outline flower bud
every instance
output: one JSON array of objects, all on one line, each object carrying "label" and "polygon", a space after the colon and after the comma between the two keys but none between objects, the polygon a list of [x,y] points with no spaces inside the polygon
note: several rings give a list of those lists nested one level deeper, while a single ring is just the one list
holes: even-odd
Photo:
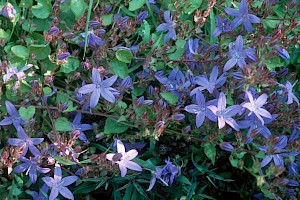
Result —
[{"label": "flower bud", "polygon": [[137,21],[140,22],[141,22],[146,19],[148,15],[148,11],[143,11],[140,13],[139,14],[136,18]]},{"label": "flower bud", "polygon": [[8,3],[6,3],[4,7],[2,9],[1,13],[4,17],[9,18],[12,22],[15,18],[16,14],[17,14],[15,9],[14,8],[12,4]]}]

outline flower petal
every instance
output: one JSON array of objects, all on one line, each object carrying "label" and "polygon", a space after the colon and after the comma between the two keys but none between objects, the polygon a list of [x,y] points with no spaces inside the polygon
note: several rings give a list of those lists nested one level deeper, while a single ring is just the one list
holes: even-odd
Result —
[{"label": "flower petal", "polygon": [[101,83],[101,79],[99,71],[95,68],[93,68],[92,71],[92,80],[94,84],[100,84]]},{"label": "flower petal", "polygon": [[90,107],[92,108],[96,107],[96,106],[98,103],[100,96],[100,88],[99,90],[98,88],[94,90],[90,98]]},{"label": "flower petal", "polygon": [[54,187],[51,189],[50,197],[49,195],[49,200],[56,200],[54,199],[58,196],[59,192],[58,188]]},{"label": "flower petal", "polygon": [[103,98],[111,103],[114,103],[116,101],[115,97],[111,91],[107,88],[101,88],[101,95]]},{"label": "flower petal", "polygon": [[60,183],[61,186],[66,186],[70,185],[75,182],[77,181],[78,177],[76,176],[70,176],[63,178]]},{"label": "flower petal", "polygon": [[259,18],[256,16],[252,14],[248,14],[249,19],[251,23],[260,23],[261,22],[260,18]]},{"label": "flower petal", "polygon": [[42,179],[48,186],[52,188],[54,184],[54,179],[51,177],[43,177]]},{"label": "flower petal", "polygon": [[125,153],[125,149],[124,145],[121,140],[117,140],[117,152],[122,154],[123,156]]},{"label": "flower petal", "polygon": [[102,81],[101,86],[107,88],[105,87],[109,87],[113,85],[117,79],[119,77],[117,75],[113,75],[113,76]]},{"label": "flower petal", "polygon": [[92,92],[96,89],[96,85],[94,84],[89,84],[82,86],[78,91],[78,93],[85,94],[91,93]]},{"label": "flower petal", "polygon": [[19,116],[19,114],[17,110],[14,105],[10,102],[9,101],[5,101],[6,108],[8,113],[10,114],[8,115],[15,116]]},{"label": "flower petal", "polygon": [[224,67],[224,71],[227,71],[233,67],[235,67],[233,66],[237,63],[237,59],[232,58],[230,59],[226,62],[226,63]]},{"label": "flower petal", "polygon": [[63,196],[68,199],[74,200],[74,197],[71,191],[66,187],[60,187],[59,189],[59,193]]},{"label": "flower petal", "polygon": [[126,157],[126,159],[131,160],[137,156],[138,154],[137,150],[133,149],[131,150],[130,150],[127,152],[126,152],[124,157]]},{"label": "flower petal", "polygon": [[225,8],[225,11],[228,15],[237,17],[238,16],[242,15],[241,14],[238,10],[231,8]]},{"label": "flower petal", "polygon": [[12,124],[13,122],[13,117],[7,117],[3,119],[0,123],[1,126],[8,125]]},{"label": "flower petal", "polygon": [[125,164],[123,164],[119,163],[119,168],[121,173],[121,177],[124,177],[125,176],[127,172],[127,168],[126,168]]},{"label": "flower petal", "polygon": [[136,163],[132,161],[126,161],[126,163],[125,163],[127,168],[135,171],[142,171],[142,170],[141,166]]},{"label": "flower petal", "polygon": [[116,154],[112,153],[108,153],[110,154],[106,154],[106,159],[110,160],[111,162],[113,158],[113,156]]},{"label": "flower petal", "polygon": [[196,115],[196,124],[197,128],[201,126],[203,123],[205,119],[205,114],[204,113],[200,113]]}]

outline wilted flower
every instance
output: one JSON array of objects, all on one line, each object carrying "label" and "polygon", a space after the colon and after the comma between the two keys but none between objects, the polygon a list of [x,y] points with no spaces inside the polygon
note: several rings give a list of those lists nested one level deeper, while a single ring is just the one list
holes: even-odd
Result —
[{"label": "wilted flower", "polygon": [[239,131],[239,127],[235,120],[231,117],[233,116],[240,112],[242,108],[241,107],[240,105],[234,105],[227,108],[226,107],[226,98],[224,93],[222,92],[221,91],[218,101],[218,105],[217,107],[213,105],[208,106],[209,109],[216,115],[218,119],[218,123],[219,129],[223,128],[225,126],[225,122],[226,123],[236,130]]},{"label": "wilted flower", "polygon": [[14,168],[14,172],[19,173],[23,172],[26,170],[27,170],[26,174],[27,176],[29,171],[29,176],[32,183],[35,183],[37,180],[37,176],[36,172],[38,171],[41,173],[47,173],[51,170],[48,168],[41,168],[38,163],[38,161],[40,158],[40,156],[36,155],[38,156],[36,156],[32,158],[28,159],[23,156],[22,156],[18,159],[23,162],[23,163]]},{"label": "wilted flower", "polygon": [[58,55],[58,60],[63,60],[67,59],[70,55],[70,53],[68,52],[64,52],[66,53],[62,53]]},{"label": "wilted flower", "polygon": [[243,50],[243,40],[241,35],[239,35],[236,40],[235,44],[231,42],[229,45],[229,53],[231,57],[226,63],[224,67],[224,71],[228,71],[230,69],[236,64],[238,64],[239,67],[243,69],[246,65],[245,59],[247,58],[253,61],[257,60],[256,59],[255,52],[257,51],[253,48],[248,48]]},{"label": "wilted flower", "polygon": [[167,31],[169,32],[165,35],[164,40],[165,43],[169,41],[171,39],[176,40],[175,23],[172,19],[172,17],[170,12],[169,10],[164,12],[164,21],[165,19],[166,23],[161,24],[155,29],[158,31],[163,31],[163,32]]},{"label": "wilted flower", "polygon": [[225,8],[225,12],[230,15],[236,17],[231,23],[232,28],[236,28],[237,27],[241,24],[244,23],[244,26],[248,32],[252,32],[253,30],[252,24],[250,23],[260,23],[260,19],[256,16],[248,13],[248,9],[247,5],[246,0],[242,0],[240,4],[239,11],[235,9],[229,8]]},{"label": "wilted flower", "polygon": [[28,137],[21,126],[18,126],[17,129],[17,133],[19,138],[10,138],[9,137],[8,142],[10,145],[20,147],[22,150],[23,148],[22,156],[25,156],[28,150],[29,149],[33,155],[38,156],[36,155],[40,155],[40,153],[36,146],[34,145],[37,145],[41,143],[44,139],[45,138],[32,138]]},{"label": "wilted flower", "polygon": [[112,103],[113,103],[117,100],[116,99],[114,95],[118,95],[119,93],[117,90],[111,87],[117,79],[117,75],[115,75],[111,77],[104,80],[101,79],[99,71],[95,68],[93,68],[92,71],[92,78],[93,84],[88,84],[81,87],[78,91],[78,92],[83,94],[92,93],[91,97],[90,98],[90,107],[93,108],[98,104],[99,99],[101,96],[108,101]]},{"label": "wilted flower", "polygon": [[276,51],[278,55],[282,58],[286,60],[290,59],[290,56],[286,49],[285,49],[281,47],[277,46],[276,49],[278,51]]},{"label": "wilted flower", "polygon": [[272,116],[268,111],[263,108],[260,108],[266,103],[267,99],[267,94],[263,94],[258,97],[257,99],[253,99],[253,98],[252,94],[248,91],[246,91],[246,93],[250,102],[244,103],[243,102],[242,107],[247,108],[250,112],[249,116],[252,113],[254,113],[260,120],[262,124],[263,125],[264,125],[264,121],[262,117],[262,116],[268,118],[272,118]]},{"label": "wilted flower", "polygon": [[8,18],[12,21],[14,20],[16,15],[17,15],[17,13],[12,4],[7,2],[4,6],[1,11],[1,13],[4,17]]},{"label": "wilted flower", "polygon": [[49,200],[54,200],[59,194],[59,193],[63,196],[68,199],[74,199],[74,197],[72,193],[66,186],[70,185],[75,182],[77,181],[78,177],[76,176],[70,176],[63,178],[62,177],[62,173],[61,168],[59,164],[55,164],[54,173],[54,178],[50,177],[45,177],[41,179],[51,188],[51,192],[49,198]]},{"label": "wilted flower", "polygon": [[58,34],[60,29],[56,27],[51,27],[48,32],[49,35],[57,35]]},{"label": "wilted flower", "polygon": [[213,33],[212,36],[214,38],[218,36],[222,33],[224,32],[228,32],[232,31],[232,27],[228,24],[228,19],[222,20],[218,15],[216,18],[216,28]]},{"label": "wilted flower", "polygon": [[128,151],[129,152],[125,152],[125,148],[123,143],[119,140],[117,140],[117,152],[119,153],[111,153],[106,155],[106,158],[114,163],[117,163],[121,172],[121,176],[123,177],[125,176],[127,172],[127,168],[133,170],[138,171],[142,171],[142,170],[141,166],[132,161],[130,161],[138,155],[138,154],[137,150],[133,149]]}]

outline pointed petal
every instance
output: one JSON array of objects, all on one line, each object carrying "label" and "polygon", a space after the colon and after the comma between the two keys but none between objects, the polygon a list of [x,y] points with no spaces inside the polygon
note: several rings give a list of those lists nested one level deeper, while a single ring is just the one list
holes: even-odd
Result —
[{"label": "pointed petal", "polygon": [[54,172],[54,181],[57,183],[61,180],[62,176],[62,171],[60,165],[56,163],[55,165]]},{"label": "pointed petal", "polygon": [[81,120],[82,116],[81,112],[78,112],[75,117],[73,121],[73,124],[77,126],[80,125]]},{"label": "pointed petal", "polygon": [[225,11],[228,15],[237,17],[241,15],[241,14],[238,10],[231,8],[225,8]]},{"label": "pointed petal", "polygon": [[247,5],[246,0],[242,0],[240,4],[240,8],[239,9],[240,13],[244,14],[248,14],[248,9]]},{"label": "pointed petal", "polygon": [[218,73],[218,67],[216,66],[215,65],[210,75],[209,82],[214,83],[215,83],[216,79],[217,80],[218,75],[219,71]]},{"label": "pointed petal", "polygon": [[271,159],[272,161],[272,156],[267,155],[262,161],[262,162],[260,166],[261,168],[265,166],[270,163]]},{"label": "pointed petal", "polygon": [[[35,145],[31,145],[27,147],[29,147],[29,149],[33,155],[38,156],[36,155],[41,155],[41,154],[37,148],[38,147],[33,146]],[[24,152],[23,151],[23,153],[24,153]]]},{"label": "pointed petal", "polygon": [[234,66],[237,62],[237,60],[233,58],[229,59],[226,63],[224,67],[224,71],[227,71],[233,67],[234,67]]},{"label": "pointed petal", "polygon": [[89,124],[81,124],[80,126],[79,124],[80,131],[92,130],[93,128],[93,126]]},{"label": "pointed petal", "polygon": [[190,113],[196,114],[200,109],[200,107],[199,106],[195,104],[190,104],[192,105],[189,105],[184,108],[185,110],[186,111]]},{"label": "pointed petal", "polygon": [[257,107],[262,107],[266,102],[268,97],[267,94],[263,94],[261,95],[256,99],[255,103]]},{"label": "pointed petal", "polygon": [[14,105],[10,102],[9,101],[5,101],[6,108],[8,113],[10,114],[8,115],[15,116],[19,116],[19,114],[17,110]]},{"label": "pointed petal", "polygon": [[168,23],[172,23],[172,21],[171,14],[169,10],[168,10],[164,12],[164,20]]},{"label": "pointed petal", "polygon": [[13,146],[20,146],[25,143],[24,142],[24,141],[20,139],[16,138],[9,138],[8,141],[9,144]]},{"label": "pointed petal", "polygon": [[209,108],[216,116],[216,112],[218,111],[218,108],[215,106],[213,105],[207,106],[208,110]]},{"label": "pointed petal", "polygon": [[236,40],[235,47],[236,51],[238,52],[242,52],[243,50],[243,40],[241,35],[239,35]]},{"label": "pointed petal", "polygon": [[242,17],[238,17],[234,19],[233,19],[231,23],[232,30],[233,29],[237,27],[242,24],[243,20],[243,18]]},{"label": "pointed petal", "polygon": [[119,168],[121,173],[121,177],[124,177],[125,176],[127,172],[127,168],[126,168],[125,164],[123,164],[119,163]]},{"label": "pointed petal", "polygon": [[156,29],[158,31],[165,31],[169,30],[169,28],[167,24],[168,23],[162,23],[164,24],[160,24]]},{"label": "pointed petal", "polygon": [[244,25],[245,29],[249,32],[252,32],[254,30],[252,25],[249,19],[245,19],[244,21]]},{"label": "pointed petal", "polygon": [[109,87],[113,85],[117,79],[119,77],[117,75],[113,75],[113,76],[102,81],[102,82],[101,86],[107,88],[105,87]]},{"label": "pointed petal", "polygon": [[4,126],[5,125],[9,125],[13,123],[12,117],[7,117],[3,119],[0,123],[0,125]]},{"label": "pointed petal", "polygon": [[141,166],[136,163],[132,161],[126,161],[126,167],[129,169],[136,171],[142,171],[142,170]]},{"label": "pointed petal", "polygon": [[137,156],[138,154],[137,150],[133,149],[125,153],[125,155],[126,159],[131,160]]},{"label": "pointed petal", "polygon": [[151,178],[149,186],[147,190],[148,191],[152,190],[153,186],[154,187],[156,180],[156,178],[152,177],[154,178]]},{"label": "pointed petal", "polygon": [[101,79],[99,71],[95,68],[93,68],[92,71],[92,80],[94,84],[100,84],[101,83]]},{"label": "pointed petal", "polygon": [[108,90],[110,89],[105,88],[101,88],[101,96],[106,100],[112,103],[114,103],[116,101],[115,97],[111,91]]},{"label": "pointed petal", "polygon": [[106,154],[106,159],[110,160],[111,162],[113,158],[113,156],[116,154],[112,153],[108,153],[110,154]]},{"label": "pointed petal", "polygon": [[258,111],[261,116],[268,118],[272,118],[272,115],[266,110],[262,108],[257,109],[260,111]]},{"label": "pointed petal", "polygon": [[69,176],[67,177],[66,177],[62,179],[60,185],[62,186],[66,186],[70,185],[75,182],[77,181],[78,177],[76,176]]},{"label": "pointed petal", "polygon": [[229,125],[234,129],[237,131],[239,131],[240,130],[238,125],[234,119],[232,118],[227,118],[226,117],[225,122]]},{"label": "pointed petal", "polygon": [[37,145],[41,143],[44,139],[45,138],[31,138],[32,143],[35,145]]},{"label": "pointed petal", "polygon": [[218,125],[219,129],[223,128],[225,125],[225,121],[218,117]]},{"label": "pointed petal", "polygon": [[59,189],[59,193],[63,196],[68,199],[74,200],[74,197],[71,191],[66,187],[60,187]]},{"label": "pointed petal", "polygon": [[260,23],[261,22],[260,18],[259,18],[256,16],[252,14],[248,14],[249,19],[251,23]]},{"label": "pointed petal", "polygon": [[198,129],[203,123],[205,119],[205,114],[204,113],[200,113],[196,115],[196,125]]},{"label": "pointed petal", "polygon": [[92,92],[96,89],[96,85],[94,84],[89,84],[82,86],[78,91],[78,93],[85,94],[91,93]]},{"label": "pointed petal", "polygon": [[221,91],[218,101],[218,110],[224,110],[226,107],[226,98],[224,93],[222,92]]},{"label": "pointed petal", "polygon": [[37,167],[37,171],[39,171],[41,173],[47,173],[52,169],[48,168],[42,168],[38,166]]},{"label": "pointed petal", "polygon": [[19,165],[14,168],[14,172],[19,173],[23,172],[27,169],[29,168],[30,164],[31,163],[23,163]]},{"label": "pointed petal", "polygon": [[49,195],[49,200],[55,200],[55,199],[58,195],[59,193],[58,188],[54,187],[51,189],[50,197]]},{"label": "pointed petal", "polygon": [[95,89],[92,94],[90,98],[90,107],[92,108],[96,107],[96,106],[98,103],[100,96],[100,89]]},{"label": "pointed petal", "polygon": [[29,177],[32,183],[35,183],[37,181],[37,177],[36,170],[35,166],[32,166],[29,171]]},{"label": "pointed petal", "polygon": [[195,100],[196,98],[196,103],[199,105],[205,105],[205,98],[202,92],[200,91],[202,90],[198,90],[196,93],[196,97]]},{"label": "pointed petal", "polygon": [[125,149],[124,145],[121,140],[117,140],[117,152],[123,154],[121,155],[125,155]]},{"label": "pointed petal", "polygon": [[54,179],[51,177],[43,177],[42,179],[48,186],[52,188],[54,184]]},{"label": "pointed petal", "polygon": [[220,36],[223,31],[222,28],[218,27],[217,26],[212,35],[212,38],[215,38],[219,36],[219,34]]}]

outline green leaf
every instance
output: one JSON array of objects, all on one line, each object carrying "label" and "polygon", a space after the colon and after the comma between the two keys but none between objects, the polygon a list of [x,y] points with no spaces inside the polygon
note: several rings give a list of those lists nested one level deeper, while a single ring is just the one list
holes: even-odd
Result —
[{"label": "green leaf", "polygon": [[67,118],[63,117],[60,117],[56,119],[55,122],[55,127],[57,131],[72,131],[73,129],[71,125],[70,124],[70,123]]},{"label": "green leaf", "polygon": [[67,74],[71,72],[76,70],[80,65],[80,61],[76,58],[72,57],[68,57],[67,60],[67,62],[63,64],[62,65],[60,69],[60,71],[65,73]]},{"label": "green leaf", "polygon": [[117,51],[116,54],[117,59],[122,62],[126,63],[130,63],[132,58],[133,58],[133,55],[131,51],[123,49],[121,49]]},{"label": "green leaf", "polygon": [[29,106],[28,108],[22,107],[19,108],[19,113],[22,119],[26,121],[27,121],[33,117],[35,113],[35,107],[33,106]]},{"label": "green leaf", "polygon": [[6,31],[2,29],[0,29],[0,39],[4,39],[5,43],[6,41],[7,43],[10,38],[10,33],[9,35],[10,31],[8,28]]},{"label": "green leaf", "polygon": [[33,5],[33,0],[21,0],[19,4],[19,7],[22,7],[27,9]]},{"label": "green leaf", "polygon": [[49,56],[51,52],[51,47],[50,49],[49,45],[31,45],[29,48],[30,53],[33,53],[35,56],[34,60],[41,60],[45,59]]},{"label": "green leaf", "polygon": [[176,105],[178,101],[178,97],[174,94],[171,92],[161,92],[160,95],[161,93],[162,98],[166,100],[166,101],[172,105]]},{"label": "green leaf", "polygon": [[52,90],[50,87],[45,87],[43,88],[43,92],[46,96],[47,95],[51,94]]},{"label": "green leaf", "polygon": [[113,18],[113,14],[109,14],[101,16],[100,20],[101,18],[103,22],[102,25],[105,26],[109,26],[112,22]]},{"label": "green leaf", "polygon": [[37,5],[33,6],[32,7],[31,12],[32,10],[32,14],[36,17],[40,19],[45,19],[49,17],[52,11],[52,5],[46,0],[37,0]]},{"label": "green leaf", "polygon": [[16,45],[12,47],[11,50],[17,57],[24,59],[28,59],[29,57],[29,50],[25,47],[20,45]]},{"label": "green leaf", "polygon": [[78,106],[75,106],[74,108],[73,103],[72,101],[68,101],[67,104],[68,105],[67,109],[63,111],[63,113],[75,111],[76,110]]},{"label": "green leaf", "polygon": [[187,4],[191,5],[189,6],[185,6],[183,10],[185,12],[183,13],[189,14],[193,13],[196,9],[200,8],[201,3],[202,5],[202,0],[189,0]]},{"label": "green leaf", "polygon": [[192,184],[188,179],[186,176],[182,175],[175,180],[177,181],[187,185],[191,185]]},{"label": "green leaf", "polygon": [[122,133],[126,131],[126,130],[130,127],[120,122],[117,122],[117,121],[110,118],[107,118],[105,122],[104,131],[104,133],[108,134],[115,133]]},{"label": "green leaf", "polygon": [[76,164],[76,163],[69,160],[60,156],[59,154],[56,154],[54,157],[57,162],[62,164],[65,165],[72,165]]},{"label": "green leaf", "polygon": [[151,31],[149,23],[145,20],[144,19],[143,24],[141,28],[142,28],[141,34],[142,32],[141,36],[143,36],[143,40],[139,43],[142,45],[143,44],[147,44],[149,42],[150,38],[150,29]]},{"label": "green leaf", "polygon": [[72,0],[71,3],[71,9],[74,15],[76,20],[79,20],[83,15],[87,6],[87,4],[83,1],[85,0]]},{"label": "green leaf", "polygon": [[216,149],[215,145],[209,142],[207,143],[205,143],[204,146],[204,152],[207,157],[211,160],[214,165],[215,163],[216,153]]},{"label": "green leaf", "polygon": [[121,78],[123,79],[128,76],[128,68],[126,63],[118,61],[117,59],[113,59],[109,64],[111,70],[117,75]]},{"label": "green leaf", "polygon": [[140,8],[145,4],[145,0],[133,0],[129,2],[129,9],[130,11],[134,11]]}]

